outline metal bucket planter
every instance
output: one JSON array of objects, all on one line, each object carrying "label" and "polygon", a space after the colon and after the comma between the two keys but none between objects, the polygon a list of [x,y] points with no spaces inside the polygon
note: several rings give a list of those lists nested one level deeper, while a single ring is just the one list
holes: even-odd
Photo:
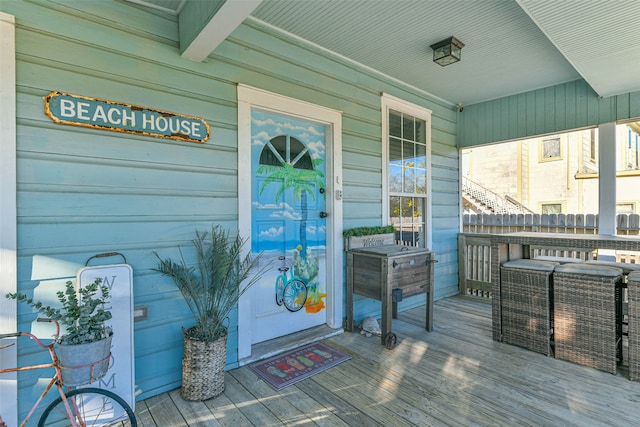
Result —
[{"label": "metal bucket planter", "polygon": [[63,383],[67,386],[72,386],[91,383],[103,377],[106,373],[109,367],[111,343],[113,334],[102,340],[84,344],[64,345],[58,345],[58,354],[62,376]]},{"label": "metal bucket planter", "polygon": [[184,354],[182,364],[182,383],[181,392],[182,396],[185,400],[196,401],[202,401],[217,397],[224,391],[224,379],[227,354],[227,334],[213,342],[194,339],[188,336],[188,331],[183,329],[184,335]]}]

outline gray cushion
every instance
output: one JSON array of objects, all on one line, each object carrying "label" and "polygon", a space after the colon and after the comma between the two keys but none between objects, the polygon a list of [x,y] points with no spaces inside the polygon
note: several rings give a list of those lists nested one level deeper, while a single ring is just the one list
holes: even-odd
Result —
[{"label": "gray cushion", "polygon": [[519,260],[507,261],[501,265],[506,268],[521,269],[533,270],[544,271],[552,272],[556,266],[561,265],[557,262],[543,261],[532,259],[517,259]]},{"label": "gray cushion", "polygon": [[591,260],[586,263],[591,264],[604,266],[620,268],[623,270],[624,274],[628,274],[634,271],[640,271],[640,264],[621,263],[612,261],[607,261]]},{"label": "gray cushion", "polygon": [[547,261],[556,262],[561,264],[570,263],[582,263],[585,261],[584,260],[576,258],[563,257],[557,256],[538,256],[534,259],[536,260]]},{"label": "gray cushion", "polygon": [[624,271],[620,268],[584,263],[578,264],[569,263],[556,267],[555,272],[560,273],[564,273],[586,275],[593,276],[612,277],[621,276]]},{"label": "gray cushion", "polygon": [[640,271],[635,271],[628,274],[628,281],[631,282],[640,282]]}]

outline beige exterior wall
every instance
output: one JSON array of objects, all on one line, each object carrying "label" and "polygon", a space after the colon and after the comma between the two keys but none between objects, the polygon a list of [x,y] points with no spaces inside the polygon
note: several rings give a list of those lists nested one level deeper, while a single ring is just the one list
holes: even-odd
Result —
[{"label": "beige exterior wall", "polygon": [[[462,150],[462,175],[502,196],[509,195],[536,213],[543,213],[543,206],[547,204],[547,208],[560,207],[560,211],[551,210],[547,213],[598,214],[598,199],[597,160],[592,157],[598,153],[597,132],[588,129],[573,132]],[[617,200],[619,213],[640,213],[640,171],[637,159],[635,140],[629,145],[629,129],[635,132],[640,129],[637,124],[632,126],[622,125],[617,126]],[[560,144],[554,145],[553,139],[557,139]],[[636,132],[631,134],[634,139]]]}]

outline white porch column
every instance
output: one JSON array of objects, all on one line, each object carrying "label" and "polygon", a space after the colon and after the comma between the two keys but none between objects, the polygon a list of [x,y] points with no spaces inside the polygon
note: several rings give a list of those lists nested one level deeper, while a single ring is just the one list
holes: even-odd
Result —
[{"label": "white porch column", "polygon": [[[16,74],[15,55],[15,16],[0,12],[0,100],[0,187],[0,333],[9,333],[17,331],[17,309],[15,301],[4,299],[4,293],[17,291],[17,252],[16,197]],[[15,374],[4,374],[0,380],[0,412],[6,425],[17,426],[17,378]],[[0,368],[17,367],[17,345],[2,350],[0,357]],[[3,340],[2,345],[8,344],[16,338]]]},{"label": "white porch column", "polygon": [[599,147],[598,151],[599,159],[599,232],[601,234],[616,235],[616,130],[615,122],[602,124],[599,127]]}]

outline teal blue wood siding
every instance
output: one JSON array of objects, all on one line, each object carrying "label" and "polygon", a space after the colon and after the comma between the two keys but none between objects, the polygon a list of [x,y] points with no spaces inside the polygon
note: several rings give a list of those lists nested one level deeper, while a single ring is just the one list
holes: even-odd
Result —
[{"label": "teal blue wood siding", "polygon": [[458,144],[461,148],[546,134],[587,127],[592,127],[604,123],[640,117],[640,92],[629,93],[612,97],[600,98],[583,79],[572,82],[468,106],[459,114],[458,127]]},{"label": "teal blue wood siding", "polygon": [[[171,281],[153,270],[157,265],[154,250],[163,257],[179,255],[175,246],[188,244],[195,229],[207,229],[214,223],[235,230],[237,226],[237,109],[236,86],[238,82],[343,111],[343,138],[344,226],[379,225],[386,213],[381,212],[382,195],[381,96],[383,92],[433,110],[433,238],[436,255],[436,299],[458,293],[456,237],[459,223],[458,152],[456,145],[456,114],[452,106],[273,30],[251,19],[241,26],[201,64],[179,57],[178,19],[124,2],[33,2],[11,1],[0,3],[0,10],[16,16],[18,122],[18,199],[19,291],[30,293],[60,286],[95,254],[115,251],[123,253],[134,270],[134,306],[148,306],[148,319],[135,324],[136,386],[140,400],[179,386],[181,378],[182,327],[193,324],[185,303]],[[43,113],[43,97],[53,89],[201,117],[211,124],[211,139],[204,145],[55,124]],[[227,368],[237,367],[237,320],[235,311],[231,319]],[[20,410],[23,416],[37,373],[20,377]],[[356,315],[380,313],[379,302],[358,299]],[[19,358],[26,363],[41,358],[33,347],[20,347]],[[34,314],[23,306],[19,312],[20,327],[28,329]],[[420,302],[416,299],[407,301],[404,308]]]}]

